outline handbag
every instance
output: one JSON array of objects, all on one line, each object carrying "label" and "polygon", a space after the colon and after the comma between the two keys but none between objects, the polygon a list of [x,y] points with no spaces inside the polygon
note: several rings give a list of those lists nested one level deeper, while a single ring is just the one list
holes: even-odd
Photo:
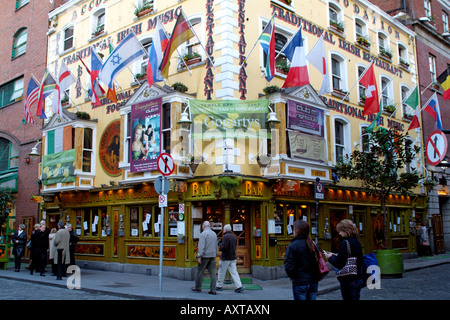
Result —
[{"label": "handbag", "polygon": [[319,281],[323,279],[329,272],[330,271],[324,258],[320,251],[320,250],[316,244],[315,243],[315,248],[318,266],[317,275]]},{"label": "handbag", "polygon": [[357,269],[357,258],[355,257],[351,257],[351,250],[350,245],[348,241],[347,242],[346,240],[348,257],[345,265],[342,269],[338,269],[336,273],[337,278],[338,277],[342,277],[352,275],[356,275],[358,274]]}]

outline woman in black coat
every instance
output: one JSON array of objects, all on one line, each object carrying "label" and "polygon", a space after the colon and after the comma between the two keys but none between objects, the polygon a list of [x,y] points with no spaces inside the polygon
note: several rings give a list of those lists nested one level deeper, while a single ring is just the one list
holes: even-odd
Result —
[{"label": "woman in black coat", "polygon": [[360,292],[363,283],[361,269],[363,258],[362,246],[357,237],[359,233],[358,230],[351,220],[346,219],[339,222],[336,227],[336,230],[339,234],[341,240],[338,254],[326,252],[325,255],[330,263],[338,269],[342,269],[346,264],[349,257],[356,257],[356,274],[345,275],[338,277],[340,285],[341,293],[343,300],[360,300]]},{"label": "woman in black coat", "polygon": [[24,224],[20,224],[18,228],[19,229],[14,232],[12,239],[13,245],[13,254],[15,257],[15,271],[18,272],[20,271],[21,263],[21,259],[24,255],[25,251],[25,247],[27,242],[27,235],[25,231],[24,231],[26,227],[25,226]]},{"label": "woman in black coat", "polygon": [[30,268],[30,274],[33,275],[34,270],[40,270],[40,251],[41,253],[40,244],[40,225],[35,223],[34,228],[34,229],[30,237],[31,244],[30,253],[31,264],[29,270]]}]

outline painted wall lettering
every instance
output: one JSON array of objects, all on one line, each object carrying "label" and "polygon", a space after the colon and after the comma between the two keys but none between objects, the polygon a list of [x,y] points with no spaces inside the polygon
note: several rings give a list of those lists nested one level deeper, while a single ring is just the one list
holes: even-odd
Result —
[{"label": "painted wall lettering", "polygon": [[214,19],[214,11],[213,6],[214,0],[207,0],[206,5],[206,32],[207,38],[206,51],[210,58],[206,58],[206,74],[204,80],[204,95],[206,96],[207,100],[211,100],[214,89],[213,87],[214,79],[214,75],[212,71],[213,66],[210,60],[214,61],[213,52],[214,54],[214,41],[213,37]]},{"label": "painted wall lettering", "polygon": [[240,37],[239,44],[238,43],[239,49],[239,64],[243,66],[240,68],[239,77],[239,85],[240,99],[245,101],[247,90],[246,85],[247,75],[245,69],[247,65],[246,61],[243,65],[242,64],[246,58],[245,54],[247,45],[245,39],[245,0],[238,0],[238,25]]}]

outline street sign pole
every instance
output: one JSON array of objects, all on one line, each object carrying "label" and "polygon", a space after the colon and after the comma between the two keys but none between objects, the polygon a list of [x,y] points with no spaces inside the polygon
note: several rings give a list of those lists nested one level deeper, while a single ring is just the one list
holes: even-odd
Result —
[{"label": "street sign pole", "polygon": [[316,226],[315,234],[316,236],[315,241],[318,246],[319,230],[319,199],[323,199],[323,183],[320,182],[320,178],[318,177],[317,176],[316,180],[314,188],[315,188],[314,192],[315,194],[316,202],[315,215],[316,221],[315,228]]},{"label": "street sign pole", "polygon": [[[162,291],[162,276],[163,256],[163,246],[164,226],[164,213],[165,207],[161,207],[161,216],[160,235],[160,241],[159,260],[159,287],[161,293]],[[164,190],[164,187],[165,179],[162,179],[162,190]]]}]

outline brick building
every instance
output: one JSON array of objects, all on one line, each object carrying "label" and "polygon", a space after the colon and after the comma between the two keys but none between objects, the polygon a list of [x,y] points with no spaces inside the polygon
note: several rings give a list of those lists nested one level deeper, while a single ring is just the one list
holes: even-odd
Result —
[{"label": "brick building", "polygon": [[27,88],[31,75],[40,83],[46,64],[48,17],[49,12],[65,1],[59,0],[53,2],[33,0],[16,0],[4,5],[0,22],[2,49],[0,53],[0,61],[2,61],[2,71],[0,75],[0,188],[9,188],[18,195],[14,211],[16,218],[16,224],[25,222],[29,231],[38,218],[38,204],[30,201],[30,195],[39,195],[39,187],[37,180],[39,163],[38,159],[29,157],[30,152],[42,135],[41,130],[42,120],[35,116],[35,104],[31,110],[36,124],[24,123],[24,106]]},{"label": "brick building", "polygon": [[[443,100],[443,88],[435,85],[437,77],[445,71],[450,64],[450,40],[449,23],[450,7],[448,1],[434,0],[391,1],[374,0],[370,1],[377,5],[383,10],[396,18],[416,33],[416,47],[421,99],[421,106],[425,105],[432,95],[436,92],[441,112],[443,129],[450,129],[450,114],[448,110],[450,104],[448,100]],[[445,159],[436,166],[432,166],[428,163],[426,164],[428,177],[434,180],[437,185],[429,192],[428,225],[432,227],[433,236],[434,240],[432,244],[436,253],[440,253],[450,248],[450,217],[448,175],[450,171],[446,159],[450,159],[449,148]],[[437,129],[435,120],[427,112],[422,111],[423,138],[425,143],[432,133]]]}]

